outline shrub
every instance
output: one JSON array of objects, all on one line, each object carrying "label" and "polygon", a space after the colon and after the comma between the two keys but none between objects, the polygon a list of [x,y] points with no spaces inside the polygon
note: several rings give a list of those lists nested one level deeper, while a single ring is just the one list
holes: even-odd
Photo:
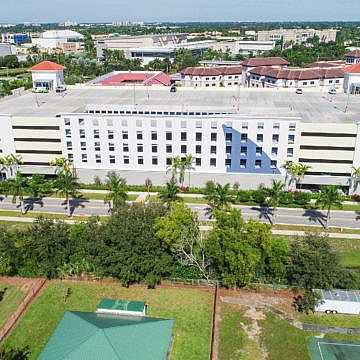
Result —
[{"label": "shrub", "polygon": [[249,202],[251,199],[251,192],[244,190],[239,190],[236,194],[236,202]]},{"label": "shrub", "polygon": [[310,203],[311,197],[312,197],[310,193],[302,192],[294,192],[293,195],[294,203],[301,206],[304,206]]},{"label": "shrub", "polygon": [[294,200],[293,194],[290,192],[283,192],[280,197],[280,204],[285,205],[293,204]]},{"label": "shrub", "polygon": [[351,196],[351,200],[355,202],[360,202],[360,195],[356,194],[354,194]]},{"label": "shrub", "polygon": [[265,202],[266,196],[265,190],[261,189],[259,190],[254,190],[251,195],[252,200],[257,203],[261,205],[262,204]]}]

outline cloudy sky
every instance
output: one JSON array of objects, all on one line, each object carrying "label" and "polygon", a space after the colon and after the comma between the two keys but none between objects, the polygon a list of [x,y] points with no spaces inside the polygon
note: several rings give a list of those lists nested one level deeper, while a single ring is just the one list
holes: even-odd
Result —
[{"label": "cloudy sky", "polygon": [[123,20],[142,21],[287,21],[348,20],[360,20],[360,0],[180,0],[51,0],[0,0],[0,23],[13,22],[56,22],[68,19],[83,22],[119,21]]}]

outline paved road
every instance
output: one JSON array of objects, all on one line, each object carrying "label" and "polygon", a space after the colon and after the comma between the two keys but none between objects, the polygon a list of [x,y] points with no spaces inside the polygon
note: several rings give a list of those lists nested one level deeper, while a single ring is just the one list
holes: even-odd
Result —
[{"label": "paved road", "polygon": [[[325,216],[325,212],[314,210],[293,209],[285,208],[279,208],[277,211],[276,222],[281,224],[314,225],[320,225],[324,222]],[[72,211],[74,215],[104,215],[108,214],[108,206],[101,200],[77,200],[71,202]],[[355,228],[360,228],[360,212],[348,211],[332,211],[332,217],[329,224],[331,226]],[[33,210],[42,212],[59,213],[66,214],[64,200],[51,198],[46,198],[40,203],[27,203],[30,212]],[[236,207],[242,210],[242,214],[246,220],[251,218],[262,221],[267,222],[271,219],[271,215],[264,209],[253,206],[241,206],[237,205]],[[189,207],[198,212],[200,220],[207,220],[209,217],[206,205],[194,204],[189,204]],[[2,198],[0,204],[0,210],[19,210],[18,205],[12,204],[10,198]]]}]

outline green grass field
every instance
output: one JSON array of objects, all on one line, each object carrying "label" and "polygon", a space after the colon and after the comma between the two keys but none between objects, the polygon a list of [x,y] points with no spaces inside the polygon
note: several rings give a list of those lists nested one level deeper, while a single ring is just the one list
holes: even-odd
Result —
[{"label": "green grass field", "polygon": [[310,355],[307,348],[309,340],[314,335],[309,332],[305,332],[294,327],[285,321],[268,312],[266,320],[262,321],[262,340],[263,344],[267,350],[269,360],[286,360],[293,359],[310,360]]},{"label": "green grass field", "polygon": [[250,320],[243,316],[243,309],[238,305],[226,303],[222,302],[221,305],[220,339],[219,340],[219,360],[238,360],[236,359],[246,360],[261,359],[261,352],[257,343],[249,338],[242,328],[242,325],[249,325]]},{"label": "green grass field", "polygon": [[[145,300],[149,306],[147,315],[175,319],[174,343],[171,360],[207,360],[209,356],[210,340],[211,334],[212,302],[213,298],[211,293],[194,289],[160,288],[153,290],[149,290],[144,287],[137,287],[124,288],[116,284],[104,284],[96,283],[51,281],[48,285],[31,305],[7,340],[6,345],[17,347],[29,346],[31,351],[31,359],[36,359],[66,310],[89,311],[94,311],[99,301],[104,297],[120,299]],[[65,301],[63,297],[68,286],[72,291],[70,297]]]},{"label": "green grass field", "polygon": [[0,291],[4,290],[4,288],[7,288],[4,297],[0,303],[0,327],[4,325],[4,324],[11,315],[17,308],[21,302],[25,295],[23,291],[21,290],[20,286],[15,285],[1,284],[0,282]]},{"label": "green grass field", "polygon": [[360,319],[358,316],[354,315],[332,314],[316,313],[314,314],[308,314],[310,315],[303,314],[298,317],[299,320],[305,323],[316,324],[326,326],[348,327],[351,328],[360,328]]}]

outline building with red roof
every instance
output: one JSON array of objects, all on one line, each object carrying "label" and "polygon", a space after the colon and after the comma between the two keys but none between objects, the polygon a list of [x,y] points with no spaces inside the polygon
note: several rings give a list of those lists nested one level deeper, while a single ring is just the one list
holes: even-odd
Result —
[{"label": "building with red roof", "polygon": [[65,86],[64,77],[64,66],[51,61],[42,61],[29,69],[32,75],[33,87],[34,90],[47,91],[55,90],[57,88]]},{"label": "building with red roof", "polygon": [[100,77],[90,82],[91,85],[106,86],[122,86],[131,85],[154,86],[171,86],[171,80],[170,76],[161,71],[115,71]]},{"label": "building with red roof", "polygon": [[356,64],[349,66],[345,67],[344,71],[345,73],[344,83],[343,88],[344,88],[344,92],[354,94],[359,94],[360,92],[360,63],[356,63]]},{"label": "building with red roof", "polygon": [[212,67],[189,67],[181,71],[181,82],[183,86],[200,87],[224,87],[239,86],[241,83],[242,66],[216,66]]}]

